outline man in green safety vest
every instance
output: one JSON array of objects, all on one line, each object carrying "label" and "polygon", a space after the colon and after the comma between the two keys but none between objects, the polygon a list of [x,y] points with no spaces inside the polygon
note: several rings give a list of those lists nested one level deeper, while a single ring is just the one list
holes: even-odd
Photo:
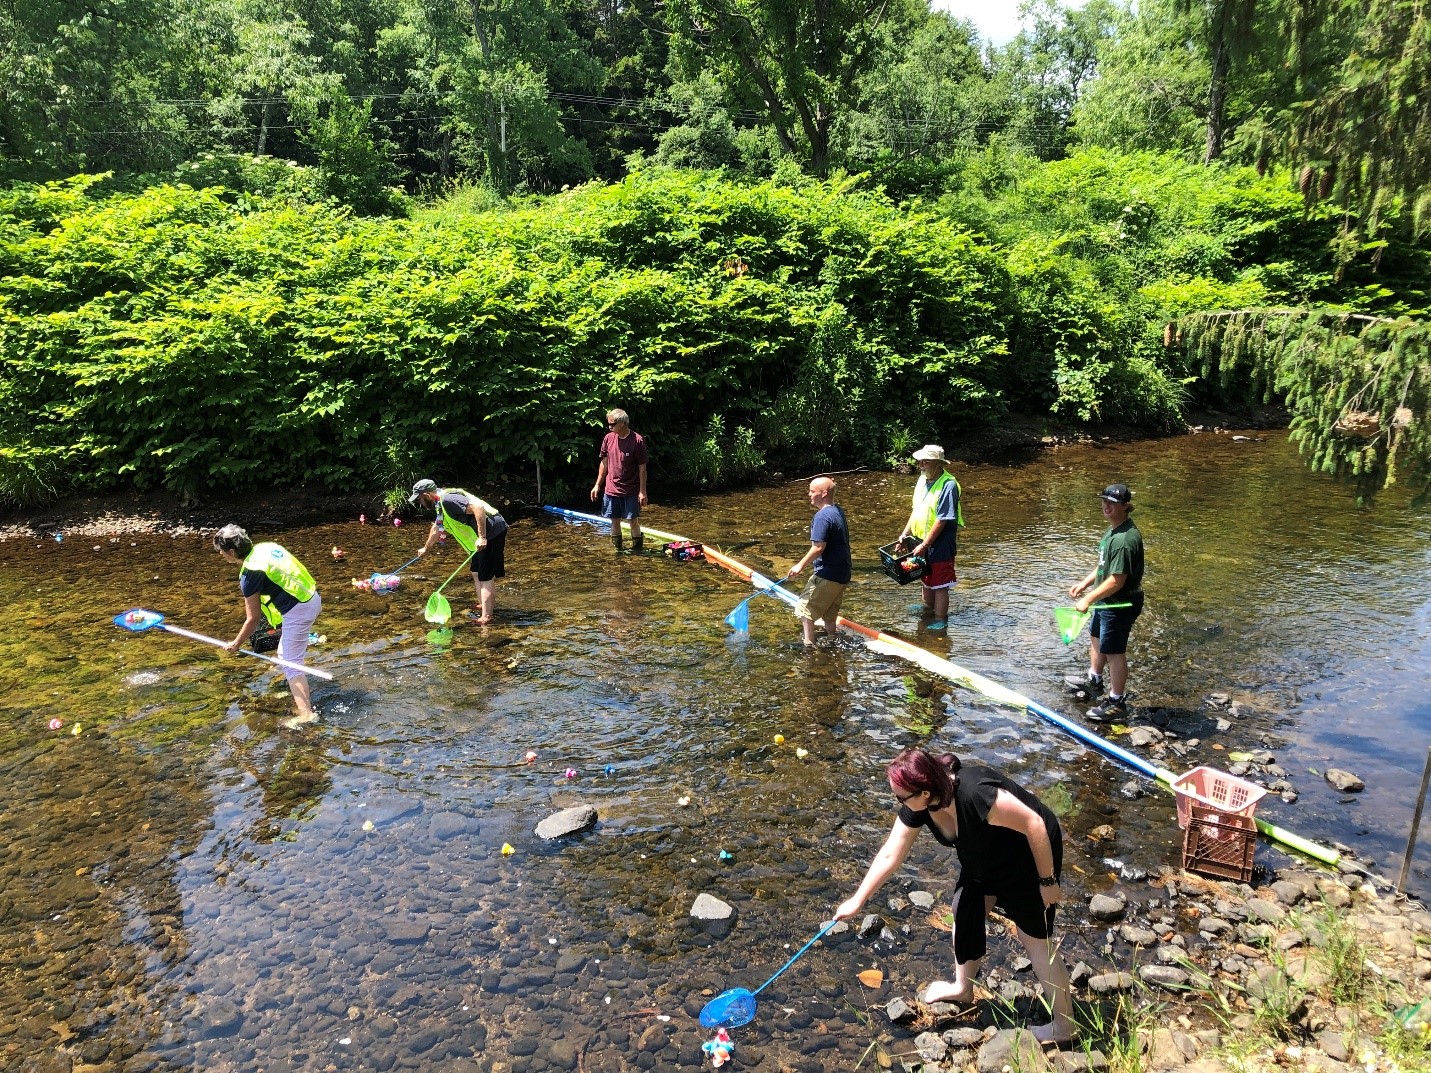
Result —
[{"label": "man in green safety vest", "polygon": [[[311,574],[297,558],[281,546],[271,542],[253,543],[244,529],[233,523],[220,528],[213,541],[215,548],[227,563],[240,566],[239,585],[245,606],[245,620],[237,635],[225,648],[236,653],[264,619],[270,626],[281,627],[277,656],[288,664],[301,665],[309,642],[310,631],[322,607],[322,602]],[[296,711],[283,725],[291,730],[315,721],[319,718],[312,706],[307,678],[299,669],[289,665],[284,670]]]},{"label": "man in green safety vest", "polygon": [[479,603],[475,613],[468,615],[478,625],[491,624],[495,610],[495,580],[505,576],[505,541],[509,525],[496,509],[474,495],[459,488],[441,489],[431,479],[422,479],[414,484],[409,503],[429,505],[436,509],[436,517],[427,538],[418,555],[426,555],[443,532],[450,534],[470,557],[472,576]]},{"label": "man in green safety vest", "polygon": [[956,479],[949,473],[943,448],[938,445],[926,445],[912,455],[922,472],[913,494],[911,515],[898,540],[927,563],[929,572],[922,580],[923,611],[930,616],[929,631],[946,629],[950,589],[957,580],[954,563],[957,550],[958,528],[964,525],[962,510],[962,490]]}]

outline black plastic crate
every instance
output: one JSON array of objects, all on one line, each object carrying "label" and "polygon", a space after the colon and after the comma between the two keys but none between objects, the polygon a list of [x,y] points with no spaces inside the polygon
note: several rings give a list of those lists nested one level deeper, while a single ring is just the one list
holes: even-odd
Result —
[{"label": "black plastic crate", "polygon": [[922,557],[903,552],[903,545],[898,541],[879,548],[884,574],[902,586],[923,578],[929,574],[929,568],[926,560]]}]

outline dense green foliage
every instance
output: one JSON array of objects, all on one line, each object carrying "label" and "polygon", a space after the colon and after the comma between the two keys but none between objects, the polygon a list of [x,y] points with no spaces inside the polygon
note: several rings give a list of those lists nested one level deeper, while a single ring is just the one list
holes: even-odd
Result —
[{"label": "dense green foliage", "polygon": [[[1022,33],[997,47],[923,0],[602,0],[36,0],[0,6],[0,178],[16,184],[0,196],[0,495],[29,500],[74,485],[243,486],[263,480],[393,480],[455,453],[497,464],[568,459],[583,449],[592,415],[618,397],[671,443],[680,474],[711,484],[739,478],[765,461],[881,460],[916,438],[991,420],[1011,409],[1175,429],[1190,400],[1236,405],[1263,390],[1290,402],[1314,464],[1373,483],[1431,471],[1423,405],[1431,190],[1431,20],[1424,0],[1090,0],[1076,10],[1025,0]],[[1380,414],[1382,434],[1348,439],[1344,412]],[[1401,403],[1376,369],[1404,368],[1412,388]]]},{"label": "dense green foliage", "polygon": [[1197,368],[1163,337],[1165,322],[1197,310],[1308,300],[1334,286],[1332,258],[1290,186],[1247,170],[1215,173],[1170,156],[1092,153],[1046,164],[988,153],[967,159],[939,205],[915,212],[848,177],[816,182],[795,172],[758,184],[662,167],[515,206],[466,193],[401,219],[364,217],[302,194],[301,174],[255,175],[268,196],[170,185],[110,194],[98,179],[13,187],[0,198],[0,429],[14,497],[48,487],[162,486],[185,491],[296,482],[395,484],[416,472],[541,465],[548,474],[586,463],[604,408],[619,402],[658,444],[658,474],[720,484],[768,462],[881,461],[917,442],[992,422],[1014,408],[1163,429],[1178,426]]}]

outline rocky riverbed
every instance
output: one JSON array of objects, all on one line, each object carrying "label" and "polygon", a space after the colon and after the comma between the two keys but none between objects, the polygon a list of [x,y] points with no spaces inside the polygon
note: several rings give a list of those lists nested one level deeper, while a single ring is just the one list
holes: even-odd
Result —
[{"label": "rocky riverbed", "polygon": [[[1114,886],[1065,912],[1066,928],[1100,931],[1102,960],[1086,959],[1071,967],[1084,1034],[1078,1045],[1046,1051],[1020,1023],[1044,1020],[1034,1005],[1037,983],[1022,958],[982,980],[981,1001],[965,1010],[903,994],[884,1001],[878,1026],[879,1064],[909,1071],[969,1071],[1184,1070],[1193,1073],[1291,1068],[1333,1072],[1431,1069],[1431,1046],[1421,1025],[1431,1020],[1431,915],[1420,904],[1394,894],[1389,883],[1349,860],[1336,872],[1287,868],[1257,886],[1212,881],[1185,871]],[[1394,1018],[1425,1002],[1427,1006],[1403,1027]],[[910,892],[894,904],[911,907],[923,892]],[[925,926],[917,910],[902,927]]]}]

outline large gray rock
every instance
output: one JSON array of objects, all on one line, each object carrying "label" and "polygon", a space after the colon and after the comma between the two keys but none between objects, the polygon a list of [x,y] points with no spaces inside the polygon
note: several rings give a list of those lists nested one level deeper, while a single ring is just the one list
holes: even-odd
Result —
[{"label": "large gray rock", "polygon": [[1007,1067],[1018,1070],[1022,1073],[1036,1073],[1048,1069],[1048,1062],[1041,1045],[1031,1031],[1023,1028],[1000,1030],[979,1049],[977,1057],[977,1067],[980,1073],[1001,1073]]},{"label": "large gray rock", "polygon": [[925,1032],[920,1034],[914,1039],[913,1044],[920,1056],[925,1062],[934,1063],[942,1062],[949,1051],[949,1044],[938,1034],[931,1032]]},{"label": "large gray rock", "polygon": [[1103,921],[1112,921],[1121,919],[1126,909],[1126,897],[1120,892],[1113,895],[1101,894],[1093,895],[1089,903],[1089,913],[1093,919]]},{"label": "large gray rock", "polygon": [[696,898],[689,911],[689,917],[699,927],[716,938],[724,938],[734,926],[736,919],[736,911],[733,906],[710,894],[702,892]]},{"label": "large gray rock", "polygon": [[1171,990],[1185,990],[1189,980],[1188,973],[1174,966],[1158,964],[1143,965],[1139,970],[1139,976],[1144,980],[1155,985]]},{"label": "large gray rock", "polygon": [[1103,994],[1132,990],[1135,985],[1135,981],[1132,975],[1126,972],[1116,972],[1096,975],[1089,978],[1087,982],[1089,989],[1096,993]]},{"label": "large gray rock", "polygon": [[1349,793],[1361,792],[1365,787],[1363,780],[1351,773],[1341,769],[1329,768],[1325,773],[1326,780],[1332,787],[1340,792]]},{"label": "large gray rock", "polygon": [[585,830],[593,826],[598,818],[597,810],[588,804],[562,810],[548,816],[537,825],[535,833],[540,838],[548,841]]},{"label": "large gray rock", "polygon": [[451,811],[445,811],[432,816],[429,826],[430,833],[434,838],[445,841],[466,833],[475,826],[465,815]]}]

